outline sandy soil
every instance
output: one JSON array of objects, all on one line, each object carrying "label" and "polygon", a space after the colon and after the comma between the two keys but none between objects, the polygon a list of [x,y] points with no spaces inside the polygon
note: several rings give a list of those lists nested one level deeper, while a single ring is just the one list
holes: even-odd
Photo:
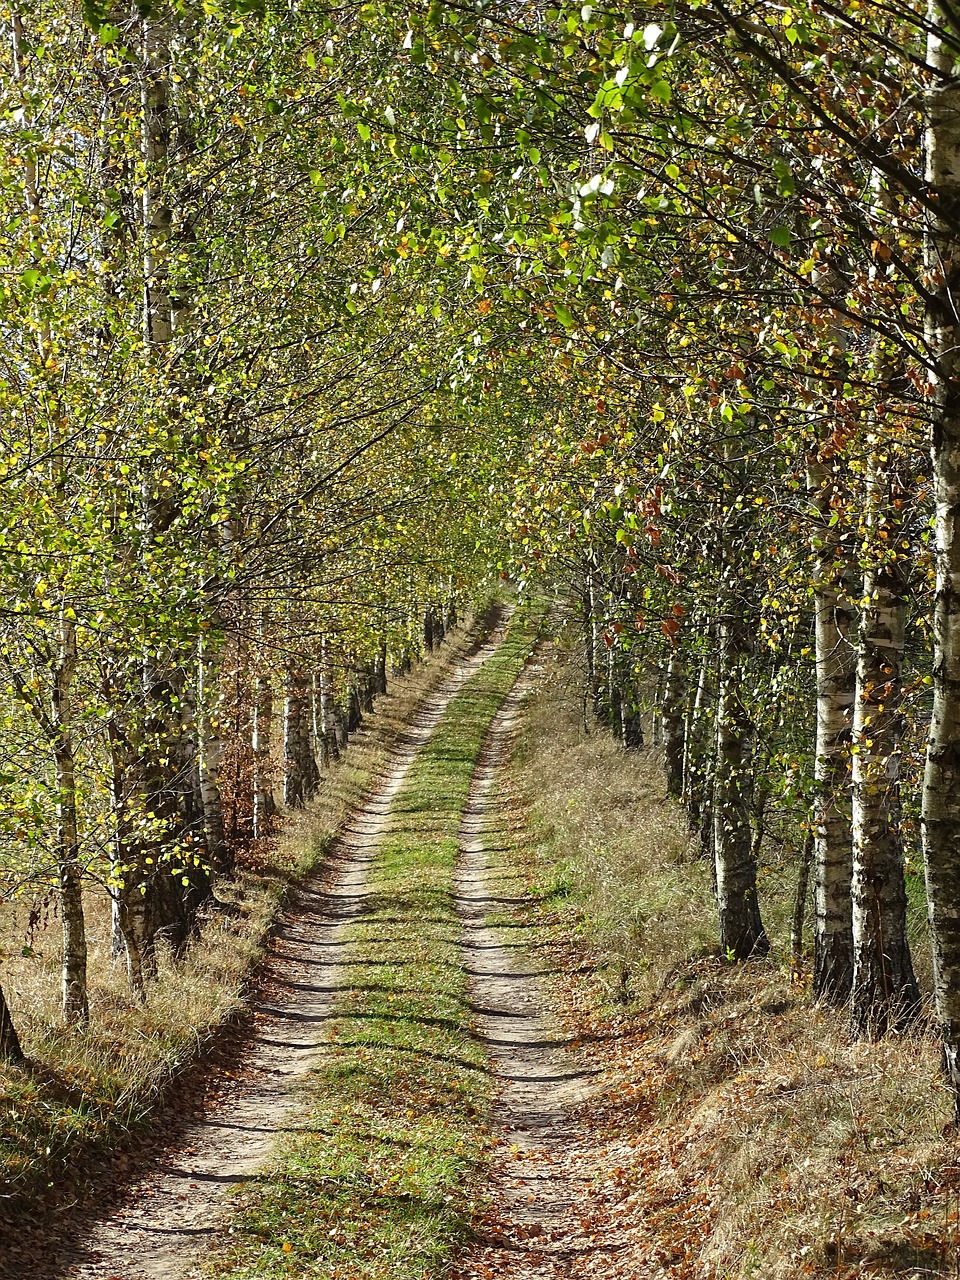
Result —
[{"label": "sandy soil", "polygon": [[[413,760],[441,716],[448,701],[493,652],[502,637],[502,623],[480,647],[460,663],[438,690],[429,696],[376,791],[356,813],[323,868],[302,887],[276,934],[268,962],[267,996],[255,1009],[255,1032],[235,1090],[218,1109],[187,1129],[149,1177],[131,1185],[122,1202],[96,1223],[81,1245],[63,1249],[42,1270],[53,1280],[176,1280],[195,1273],[191,1261],[223,1228],[226,1190],[251,1179],[267,1158],[273,1138],[290,1123],[301,1078],[308,1071],[342,981],[338,959],[343,923],[362,910],[369,869],[386,825],[391,804]],[[22,1265],[13,1273],[0,1261],[0,1275],[23,1276]]]}]

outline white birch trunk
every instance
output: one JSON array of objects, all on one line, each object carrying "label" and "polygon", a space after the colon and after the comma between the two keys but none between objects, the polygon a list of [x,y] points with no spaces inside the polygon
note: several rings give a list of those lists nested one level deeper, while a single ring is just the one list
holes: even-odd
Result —
[{"label": "white birch trunk", "polygon": [[331,761],[329,753],[329,746],[323,724],[321,679],[318,670],[314,669],[311,674],[310,681],[310,691],[312,722],[312,732],[316,750],[317,763],[321,772],[329,768]]},{"label": "white birch trunk", "polygon": [[144,170],[142,201],[144,293],[143,310],[144,339],[149,348],[164,347],[173,340],[173,313],[169,275],[170,246],[172,227],[172,210],[165,192],[170,133],[170,60],[169,33],[165,19],[151,14],[142,20],[142,155]]},{"label": "white birch trunk", "polygon": [[704,643],[704,650],[698,673],[696,690],[685,719],[683,763],[683,799],[691,829],[701,833],[701,844],[704,812],[706,777],[706,758],[709,754],[708,744],[709,736],[706,727],[709,690],[709,663],[712,650],[712,631],[708,628]]},{"label": "white birch trunk", "polygon": [[659,719],[661,726],[667,791],[672,797],[679,798],[683,791],[685,666],[678,647],[671,652],[662,693]]},{"label": "white birch trunk", "polygon": [[[87,984],[87,951],[80,865],[75,756],[71,704],[72,685],[77,665],[76,623],[68,614],[69,603],[65,598],[61,603],[59,660],[53,675],[50,721],[45,726],[51,744],[57,785],[57,855],[63,948],[62,959],[62,1008],[66,1024],[85,1026],[89,1018]],[[41,265],[43,212],[40,199],[36,156],[31,148],[21,155],[25,204],[36,265]],[[48,406],[51,481],[60,498],[64,496],[61,412],[59,403]],[[12,56],[14,80],[26,86],[26,44],[21,14],[12,14]],[[53,334],[49,321],[44,316],[36,327],[38,354],[42,363],[53,355]]]},{"label": "white birch trunk", "polygon": [[[892,1026],[901,1028],[918,1012],[919,996],[906,936],[906,900],[900,832],[899,765],[902,689],[902,665],[905,642],[905,587],[897,564],[872,565],[864,575],[864,607],[861,618],[853,731],[853,848],[852,917],[854,964],[851,998],[851,1029],[854,1037],[879,1038]],[[879,475],[877,458],[871,458],[868,475],[868,528],[888,508],[889,484]],[[868,547],[867,554],[875,557],[877,549]]]},{"label": "white birch trunk", "polygon": [[853,979],[852,884],[852,841],[849,752],[856,676],[855,615],[852,586],[839,544],[838,525],[830,527],[832,483],[830,469],[816,462],[808,467],[807,486],[815,514],[814,613],[816,680],[816,716],[814,821],[814,949],[813,992],[816,999],[839,1008],[848,1000]]},{"label": "white birch trunk", "polygon": [[[960,316],[956,305],[960,292],[960,80],[953,73],[953,57],[931,33],[927,59],[944,77],[927,95],[927,179],[943,210],[939,219],[928,212],[926,255],[934,293],[928,305],[927,342],[935,366],[931,374],[934,417],[932,451],[936,508],[935,523],[936,585],[934,622],[933,705],[923,786],[922,822],[937,1015],[941,1031],[945,1070],[960,1112],[960,365]],[[929,14],[931,27],[952,27],[933,3]]]}]

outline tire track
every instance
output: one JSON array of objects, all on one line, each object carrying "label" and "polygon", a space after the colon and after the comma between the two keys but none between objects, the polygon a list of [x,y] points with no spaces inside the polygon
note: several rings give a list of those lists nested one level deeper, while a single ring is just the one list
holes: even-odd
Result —
[{"label": "tire track", "polygon": [[500,1141],[491,1156],[491,1176],[488,1188],[492,1203],[478,1240],[457,1262],[450,1280],[556,1280],[573,1275],[580,1263],[602,1264],[603,1255],[614,1255],[622,1242],[598,1238],[582,1221],[580,1212],[589,1183],[579,1167],[579,1155],[587,1137],[582,1116],[595,1072],[582,1066],[569,1037],[559,1032],[539,983],[536,963],[522,927],[513,928],[507,940],[503,930],[488,925],[485,917],[523,901],[523,889],[497,836],[496,784],[498,771],[508,756],[512,731],[536,671],[536,655],[495,718],[473,779],[470,798],[461,827],[461,856],[456,880],[464,950],[478,1032],[488,1052],[499,1088],[492,1119]]}]

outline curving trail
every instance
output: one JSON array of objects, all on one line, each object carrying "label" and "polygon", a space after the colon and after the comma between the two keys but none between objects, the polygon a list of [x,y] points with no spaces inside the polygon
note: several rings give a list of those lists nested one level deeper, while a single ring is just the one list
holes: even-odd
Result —
[{"label": "curving trail", "polygon": [[[504,611],[493,630],[426,699],[378,787],[355,814],[323,866],[298,892],[272,942],[267,965],[269,995],[255,1009],[255,1030],[237,1087],[217,1110],[189,1127],[150,1177],[128,1187],[122,1203],[99,1219],[82,1244],[62,1249],[42,1276],[33,1274],[29,1280],[184,1280],[192,1273],[191,1261],[221,1227],[224,1191],[255,1176],[296,1105],[298,1083],[309,1069],[343,978],[338,956],[344,922],[362,911],[368,874],[388,821],[390,805],[416,755],[426,741],[453,696],[499,645],[507,616]],[[24,1277],[22,1270],[6,1272],[0,1259],[0,1275]]]},{"label": "curving trail", "polygon": [[581,1151],[589,1143],[584,1121],[595,1071],[584,1068],[570,1039],[559,1032],[539,982],[536,956],[522,926],[490,927],[486,917],[522,900],[523,891],[498,828],[496,789],[498,770],[505,760],[521,703],[536,669],[530,665],[496,716],[473,778],[470,800],[461,826],[461,852],[457,886],[464,949],[478,1031],[490,1057],[498,1090],[492,1120],[499,1139],[491,1158],[490,1207],[477,1242],[458,1261],[449,1280],[558,1280],[588,1271],[616,1276],[620,1238],[606,1238],[585,1220],[585,1194],[590,1183],[582,1171]]}]

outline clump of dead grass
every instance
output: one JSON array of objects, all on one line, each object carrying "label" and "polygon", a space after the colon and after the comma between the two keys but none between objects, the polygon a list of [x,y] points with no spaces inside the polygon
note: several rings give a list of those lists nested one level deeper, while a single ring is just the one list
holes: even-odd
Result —
[{"label": "clump of dead grass", "polygon": [[609,992],[616,1000],[651,997],[672,967],[686,961],[691,951],[709,949],[714,943],[709,875],[679,810],[667,802],[662,771],[654,752],[624,751],[609,734],[586,720],[576,670],[558,651],[546,667],[538,690],[528,699],[514,760],[520,776],[528,775],[529,833],[539,847],[537,880],[540,892],[558,899],[569,896],[581,914],[583,930],[602,963]]}]

